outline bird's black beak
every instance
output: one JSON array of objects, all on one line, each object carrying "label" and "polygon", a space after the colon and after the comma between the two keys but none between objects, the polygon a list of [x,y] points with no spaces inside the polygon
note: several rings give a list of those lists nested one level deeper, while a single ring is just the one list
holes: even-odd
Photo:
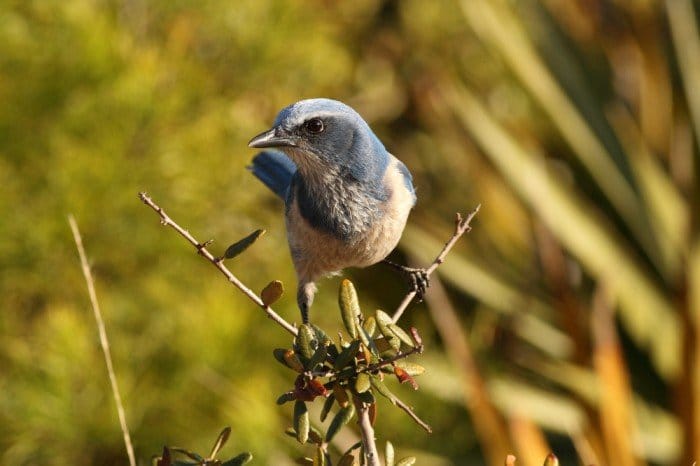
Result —
[{"label": "bird's black beak", "polygon": [[284,131],[281,127],[275,127],[254,137],[249,141],[248,146],[252,148],[290,147],[294,147],[297,145],[295,139]]}]

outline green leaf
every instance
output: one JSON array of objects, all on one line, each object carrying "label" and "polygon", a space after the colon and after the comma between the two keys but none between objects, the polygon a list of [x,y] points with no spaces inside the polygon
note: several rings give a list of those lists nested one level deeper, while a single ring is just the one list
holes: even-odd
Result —
[{"label": "green leaf", "polygon": [[253,455],[248,452],[243,452],[235,457],[226,461],[226,462],[222,463],[222,466],[241,466],[249,462],[253,459]]},{"label": "green leaf", "polygon": [[287,366],[287,364],[285,358],[285,354],[288,350],[284,348],[275,348],[273,351],[273,355],[277,361],[286,366]]},{"label": "green leaf", "polygon": [[327,463],[325,454],[323,450],[319,445],[316,449],[316,453],[314,459],[314,466],[326,466]]},{"label": "green leaf", "polygon": [[214,459],[220,450],[225,444],[229,437],[231,432],[231,428],[227,426],[222,430],[217,439],[209,455],[208,459]]},{"label": "green leaf", "polygon": [[401,341],[395,333],[391,331],[390,327],[393,323],[393,319],[387,314],[381,310],[377,310],[375,316],[376,314],[376,322],[380,332],[384,337],[391,347],[396,350],[399,350],[401,343]]},{"label": "green leaf", "polygon": [[395,457],[393,444],[389,441],[386,442],[385,455],[385,466],[394,466]]},{"label": "green leaf", "polygon": [[346,407],[341,409],[334,417],[330,424],[326,433],[326,442],[330,442],[340,429],[340,428],[346,424],[351,420],[355,413],[355,409],[353,404],[350,404]]},{"label": "green leaf", "polygon": [[267,285],[261,292],[261,298],[265,306],[269,306],[276,302],[279,298],[283,295],[284,291],[283,283],[278,280],[274,280]]},{"label": "green leaf", "polygon": [[370,361],[367,362],[373,363],[378,361],[379,357],[379,351],[373,340],[369,334],[368,334],[364,328],[358,325],[357,330],[361,340],[365,347],[369,349],[371,354]]},{"label": "green leaf", "polygon": [[234,258],[243,252],[248,248],[261,236],[265,233],[265,229],[258,229],[253,232],[244,238],[229,246],[226,250],[224,254],[224,259],[230,259]]},{"label": "green leaf", "polygon": [[306,405],[303,401],[297,400],[294,406],[293,423],[297,441],[302,444],[305,444],[308,439],[310,423],[309,422],[309,413]]},{"label": "green leaf", "polygon": [[334,403],[335,399],[335,396],[332,392],[325,400],[322,409],[320,413],[320,420],[321,422],[325,422],[325,420],[331,409]]},{"label": "green leaf", "polygon": [[324,363],[327,355],[327,347],[321,343],[318,347],[308,362],[307,367],[309,370],[313,370],[317,365]]},{"label": "green leaf", "polygon": [[362,372],[357,375],[357,378],[355,384],[355,389],[357,393],[363,393],[367,391],[371,387],[370,376],[366,372]]},{"label": "green leaf", "polygon": [[349,334],[353,339],[358,337],[357,333],[358,317],[361,313],[358,297],[354,286],[350,280],[345,279],[341,282],[339,294],[339,305],[343,322]]},{"label": "green leaf", "polygon": [[398,325],[394,324],[389,324],[389,330],[395,334],[403,343],[412,348],[416,346],[412,338],[402,329]]},{"label": "green leaf", "polygon": [[364,321],[363,327],[366,333],[371,337],[373,337],[376,330],[376,321],[374,317],[370,316]]},{"label": "green leaf", "polygon": [[308,324],[302,324],[299,328],[298,334],[296,338],[296,347],[300,356],[304,358],[302,361],[306,367],[306,363],[314,354],[315,350],[314,343],[316,342],[313,330]]},{"label": "green leaf", "polygon": [[359,340],[353,340],[348,347],[343,348],[343,349],[335,360],[334,363],[334,369],[339,370],[345,367],[355,356],[360,347],[361,341]]},{"label": "green leaf", "polygon": [[316,340],[321,344],[325,345],[329,345],[333,342],[332,340],[325,331],[318,326],[314,324],[311,324],[311,326],[314,331]]}]

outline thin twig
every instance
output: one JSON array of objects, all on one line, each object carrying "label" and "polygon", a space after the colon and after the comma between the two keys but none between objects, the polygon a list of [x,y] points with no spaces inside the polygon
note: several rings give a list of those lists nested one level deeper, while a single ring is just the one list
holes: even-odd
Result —
[{"label": "thin twig", "polygon": [[119,420],[130,465],[136,466],[134,451],[131,440],[126,421],[125,414],[113,366],[109,344],[104,323],[97,298],[93,279],[85,253],[80,233],[75,218],[71,214],[68,218],[80,259],[82,268],[98,329],[100,342],[101,344],[117,410]]},{"label": "thin twig", "polygon": [[[455,228],[453,235],[447,242],[441,251],[432,263],[426,270],[426,275],[429,277],[444,261],[446,256],[463,234],[471,230],[470,223],[475,216],[479,211],[481,206],[480,204],[464,219],[460,213],[456,213]],[[404,298],[392,316],[393,321],[397,322],[400,318],[405,310],[415,297],[417,293],[416,291],[410,291]]]},{"label": "thin twig", "polygon": [[198,253],[207,259],[211,263],[236,287],[265,312],[267,316],[293,335],[297,336],[297,328],[288,322],[268,306],[264,304],[261,298],[245,285],[224,265],[222,260],[216,257],[208,251],[206,247],[209,243],[200,243],[186,230],[173,221],[145,192],[140,192],[139,197],[144,203],[155,211],[160,216],[162,225],[171,227],[187,240],[191,244],[194,246]]},{"label": "thin twig", "polygon": [[369,413],[369,405],[364,403],[363,401],[353,396],[353,400],[358,414],[358,424],[360,428],[364,454],[366,466],[381,466],[379,455],[376,444],[376,440],[374,435],[374,431]]},{"label": "thin twig", "polygon": [[432,433],[432,430],[431,426],[417,416],[411,407],[406,404],[398,398],[394,397],[392,401],[395,405],[404,411],[422,428],[428,433]]}]

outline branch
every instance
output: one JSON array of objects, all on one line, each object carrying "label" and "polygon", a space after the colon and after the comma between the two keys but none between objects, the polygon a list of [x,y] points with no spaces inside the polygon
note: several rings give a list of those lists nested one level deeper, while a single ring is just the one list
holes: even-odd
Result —
[{"label": "branch", "polygon": [[113,366],[109,344],[104,323],[97,298],[93,279],[84,249],[81,236],[76,221],[71,214],[68,218],[80,259],[82,268],[98,329],[99,337],[105,360],[119,419],[130,466],[136,466],[134,451],[126,422],[125,412],[123,406]]},{"label": "branch", "polygon": [[[428,277],[444,262],[445,258],[452,248],[461,237],[465,233],[471,230],[470,224],[472,220],[480,210],[480,204],[464,219],[460,213],[456,213],[455,224],[455,229],[453,235],[447,242],[441,251],[429,267],[425,271]],[[415,297],[418,292],[410,290],[399,305],[392,317],[393,321],[397,322],[400,318],[405,310]]]},{"label": "branch", "polygon": [[404,403],[403,401],[396,397],[391,400],[395,405],[404,411],[422,428],[428,433],[432,433],[432,429],[431,426],[417,416],[411,407]]},{"label": "branch", "polygon": [[165,213],[163,209],[153,202],[151,198],[144,192],[140,192],[139,197],[144,203],[155,211],[160,216],[162,225],[171,227],[189,242],[197,251],[201,255],[205,258],[221,272],[228,280],[231,283],[241,291],[252,301],[265,312],[267,316],[293,335],[297,336],[297,328],[271,309],[270,306],[264,304],[261,298],[239,280],[223,263],[223,259],[216,257],[207,250],[207,246],[212,242],[201,243],[194,238],[190,233],[175,222]]},{"label": "branch", "polygon": [[365,466],[381,466],[379,455],[376,444],[376,440],[374,436],[374,431],[369,413],[369,405],[364,403],[359,399],[353,396],[353,401],[355,405],[358,416],[358,424],[360,428],[363,448],[363,452],[365,457]]}]

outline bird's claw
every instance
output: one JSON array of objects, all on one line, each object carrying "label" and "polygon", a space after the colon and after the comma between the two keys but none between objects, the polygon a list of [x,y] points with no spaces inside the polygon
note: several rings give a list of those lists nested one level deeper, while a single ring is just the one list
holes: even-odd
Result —
[{"label": "bird's claw", "polygon": [[415,292],[419,302],[422,301],[427,289],[430,285],[430,280],[428,271],[423,268],[414,268],[398,264],[385,259],[383,262],[402,273],[407,279],[409,286],[409,291]]},{"label": "bird's claw", "polygon": [[407,278],[409,283],[410,291],[415,292],[418,300],[420,303],[422,301],[427,289],[430,285],[430,278],[426,269],[420,268],[413,268],[405,267],[403,271]]}]

